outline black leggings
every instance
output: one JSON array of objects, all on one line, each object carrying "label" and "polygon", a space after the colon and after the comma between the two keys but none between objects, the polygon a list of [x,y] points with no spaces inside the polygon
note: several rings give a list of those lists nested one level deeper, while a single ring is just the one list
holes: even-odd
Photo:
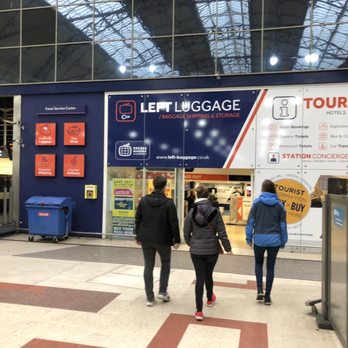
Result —
[{"label": "black leggings", "polygon": [[202,311],[203,304],[202,297],[203,299],[204,283],[205,285],[208,299],[211,300],[213,293],[213,271],[215,266],[218,259],[219,254],[207,255],[203,255],[191,254],[191,258],[195,269],[196,277],[195,294],[197,311]]}]

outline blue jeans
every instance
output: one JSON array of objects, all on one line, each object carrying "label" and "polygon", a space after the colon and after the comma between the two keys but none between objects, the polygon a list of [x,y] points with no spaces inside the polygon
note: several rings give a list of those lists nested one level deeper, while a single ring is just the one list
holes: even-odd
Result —
[{"label": "blue jeans", "polygon": [[169,276],[170,272],[171,254],[171,245],[147,245],[142,244],[142,249],[144,257],[144,264],[145,262],[144,273],[145,291],[148,300],[154,300],[153,281],[153,271],[155,263],[156,252],[158,252],[160,256],[161,261],[160,280],[159,293],[166,293],[167,291]]},{"label": "blue jeans", "polygon": [[269,296],[271,292],[274,278],[274,271],[276,259],[279,250],[279,246],[275,247],[261,247],[254,244],[255,266],[255,270],[257,285],[257,289],[258,293],[263,293],[263,272],[264,254],[267,249],[267,260],[266,267],[267,271],[266,280],[266,296]]}]

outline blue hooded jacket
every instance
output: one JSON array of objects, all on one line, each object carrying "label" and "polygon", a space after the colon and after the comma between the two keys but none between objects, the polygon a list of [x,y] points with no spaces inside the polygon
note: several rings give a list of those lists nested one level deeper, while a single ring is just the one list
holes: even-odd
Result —
[{"label": "blue hooded jacket", "polygon": [[247,243],[251,243],[254,238],[254,244],[261,247],[275,247],[277,246],[284,247],[288,240],[288,237],[286,221],[286,212],[284,207],[275,193],[264,192],[256,199],[254,201],[251,209],[249,215],[246,228],[246,239]]}]

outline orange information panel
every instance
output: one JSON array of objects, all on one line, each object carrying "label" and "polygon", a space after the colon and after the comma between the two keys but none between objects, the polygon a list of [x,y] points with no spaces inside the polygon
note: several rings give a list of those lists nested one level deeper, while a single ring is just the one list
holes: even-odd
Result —
[{"label": "orange information panel", "polygon": [[52,177],[56,176],[55,175],[55,169],[56,155],[54,154],[36,154],[35,157],[35,176]]},{"label": "orange information panel", "polygon": [[64,157],[64,177],[84,177],[85,175],[85,155],[81,154],[65,154]]},{"label": "orange information panel", "polygon": [[84,122],[81,122],[77,123],[64,123],[64,145],[73,146],[81,146],[85,145],[85,124]]},{"label": "orange information panel", "polygon": [[37,123],[36,126],[36,130],[35,145],[40,146],[55,146],[56,144],[56,123]]}]

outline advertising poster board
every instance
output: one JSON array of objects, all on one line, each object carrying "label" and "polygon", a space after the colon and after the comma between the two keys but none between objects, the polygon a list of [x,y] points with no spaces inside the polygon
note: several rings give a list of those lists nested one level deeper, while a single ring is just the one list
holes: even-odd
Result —
[{"label": "advertising poster board", "polygon": [[192,168],[218,168],[234,166],[236,168],[250,167],[254,164],[249,155],[252,151],[255,137],[253,124],[257,109],[261,103],[261,95],[260,90],[245,90],[239,91],[176,93],[164,93],[121,95],[108,95],[108,162],[110,166],[141,166],[163,168],[185,167]]},{"label": "advertising poster board", "polygon": [[347,169],[348,165],[348,124],[347,120],[348,114],[348,87],[338,85],[333,88],[321,87],[305,88],[303,95],[303,124],[306,130],[305,135],[307,136],[306,145],[303,149],[304,156],[303,163],[303,168],[308,169],[318,169],[326,171],[333,169]]},{"label": "advertising poster board", "polygon": [[55,146],[56,144],[56,123],[37,123],[36,126],[35,141],[35,145],[38,146]]},{"label": "advertising poster board", "polygon": [[134,217],[135,215],[134,192],[135,194],[135,179],[131,178],[113,178],[113,206],[112,215],[118,217]]},{"label": "advertising poster board", "polygon": [[85,155],[83,154],[64,154],[64,167],[63,169],[64,177],[74,177],[81,178],[85,176]]},{"label": "advertising poster board", "polygon": [[64,145],[69,146],[84,146],[85,144],[85,123],[83,122],[80,122],[76,123],[64,123]]},{"label": "advertising poster board", "polygon": [[46,177],[54,177],[55,175],[56,159],[56,155],[54,154],[36,154],[35,157],[35,176]]},{"label": "advertising poster board", "polygon": [[286,88],[284,89],[272,89],[268,90],[266,97],[260,108],[256,118],[257,138],[257,146],[255,143],[256,159],[256,168],[291,169],[296,169],[301,167],[303,147],[304,131],[302,112],[302,89],[296,88]]},{"label": "advertising poster board", "polygon": [[337,169],[345,169],[348,165],[348,125],[347,120],[348,98],[348,88],[344,86],[336,86],[332,88],[325,87],[299,88],[284,88],[270,89],[257,115],[257,126],[256,163],[257,168],[290,169],[297,168],[327,170],[332,168]]},{"label": "advertising poster board", "polygon": [[112,181],[113,198],[112,201],[112,229],[113,233],[117,239],[123,239],[134,238],[135,214],[135,179],[131,178],[114,178]]}]

